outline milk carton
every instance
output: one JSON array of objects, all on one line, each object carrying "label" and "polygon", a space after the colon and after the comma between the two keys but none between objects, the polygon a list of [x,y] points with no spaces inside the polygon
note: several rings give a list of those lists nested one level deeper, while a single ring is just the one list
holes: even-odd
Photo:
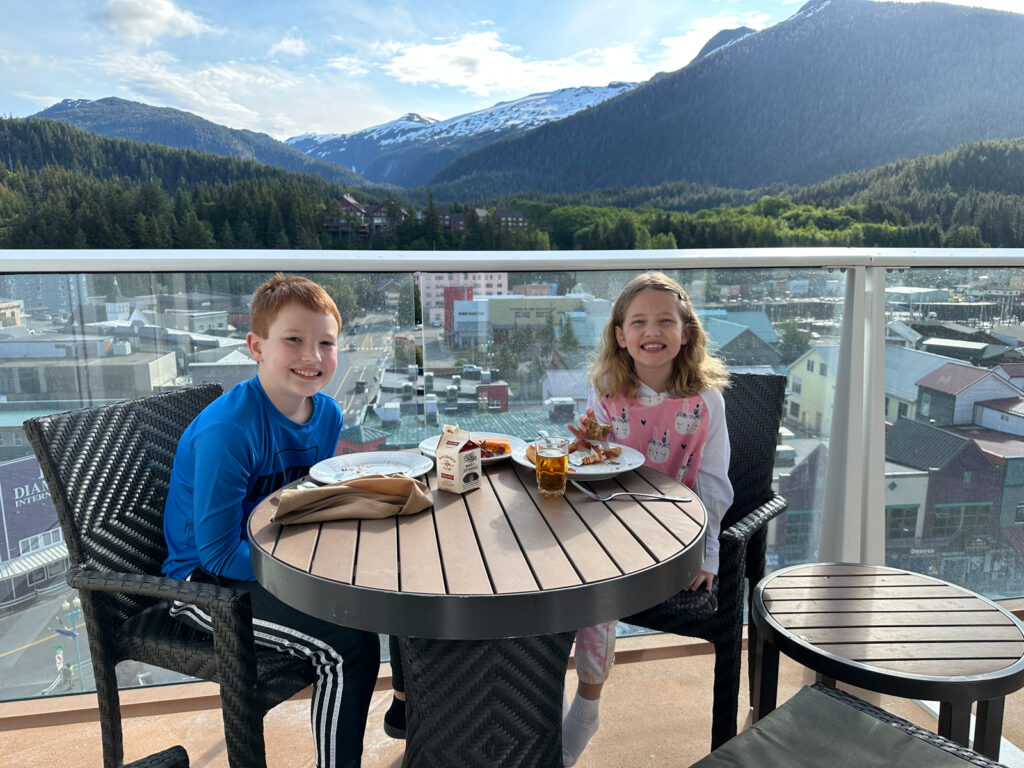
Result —
[{"label": "milk carton", "polygon": [[481,451],[479,445],[471,439],[468,431],[462,430],[456,425],[445,425],[435,452],[439,489],[461,493],[480,486],[481,480]]}]

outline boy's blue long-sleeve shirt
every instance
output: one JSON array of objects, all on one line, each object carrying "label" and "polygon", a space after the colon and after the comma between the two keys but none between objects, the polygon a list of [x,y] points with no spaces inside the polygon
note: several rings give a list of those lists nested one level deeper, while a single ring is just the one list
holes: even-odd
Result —
[{"label": "boy's blue long-sleeve shirt", "polygon": [[322,392],[313,396],[313,412],[307,424],[299,424],[282,415],[267,397],[257,377],[238,384],[204,409],[185,431],[176,449],[163,524],[169,553],[162,570],[172,578],[186,578],[199,564],[215,575],[244,580],[254,580],[245,526],[252,509],[266,496],[283,485],[305,475],[312,465],[334,455],[343,419],[338,403]]}]

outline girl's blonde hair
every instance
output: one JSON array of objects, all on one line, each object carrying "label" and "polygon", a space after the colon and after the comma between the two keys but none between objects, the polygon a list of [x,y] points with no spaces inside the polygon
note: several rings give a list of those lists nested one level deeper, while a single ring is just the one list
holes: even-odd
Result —
[{"label": "girl's blonde hair", "polygon": [[683,397],[692,396],[708,386],[722,391],[728,383],[728,371],[721,360],[708,354],[706,335],[686,292],[676,281],[659,272],[646,272],[635,277],[622,291],[615,302],[608,322],[603,331],[600,351],[589,367],[589,377],[596,390],[603,396],[624,396],[632,400],[637,395],[638,380],[633,361],[627,350],[619,347],[615,329],[624,325],[626,311],[633,299],[644,290],[651,289],[668,292],[677,297],[680,316],[689,333],[689,341],[680,350],[674,361],[674,371],[668,385],[668,394]]}]

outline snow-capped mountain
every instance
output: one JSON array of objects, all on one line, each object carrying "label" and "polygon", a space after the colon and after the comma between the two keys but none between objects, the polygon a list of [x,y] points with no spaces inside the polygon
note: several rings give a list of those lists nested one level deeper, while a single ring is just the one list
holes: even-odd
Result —
[{"label": "snow-capped mountain", "polygon": [[604,87],[577,87],[530,95],[438,122],[411,112],[394,121],[349,134],[305,134],[288,139],[286,143],[312,157],[347,166],[372,181],[390,183],[406,187],[423,185],[440,169],[461,155],[509,135],[521,133],[544,124],[557,121],[633,89],[637,83],[614,82]]}]

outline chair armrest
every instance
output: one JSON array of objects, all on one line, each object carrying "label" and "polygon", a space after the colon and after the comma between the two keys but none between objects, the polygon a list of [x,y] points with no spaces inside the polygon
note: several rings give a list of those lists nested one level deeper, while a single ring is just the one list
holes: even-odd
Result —
[{"label": "chair armrest", "polygon": [[769,499],[727,528],[721,531],[719,537],[723,547],[728,542],[733,545],[745,544],[759,531],[766,526],[768,522],[781,514],[786,510],[788,505],[786,499],[774,493]]},{"label": "chair armrest", "polygon": [[[137,573],[103,572],[76,566],[67,571],[66,578],[69,585],[80,590],[134,595],[170,601],[175,600],[194,605],[209,614],[212,628],[213,644],[217,656],[218,680],[249,680],[248,685],[256,685],[256,659],[250,594],[243,590]],[[93,629],[98,629],[87,605],[86,617],[90,632],[90,643],[94,642]]]},{"label": "chair armrest", "polygon": [[101,571],[74,566],[66,572],[67,583],[75,589],[126,594],[192,604],[208,612],[222,606],[243,600],[248,601],[248,595],[244,591],[212,584],[193,582],[144,574]]}]

